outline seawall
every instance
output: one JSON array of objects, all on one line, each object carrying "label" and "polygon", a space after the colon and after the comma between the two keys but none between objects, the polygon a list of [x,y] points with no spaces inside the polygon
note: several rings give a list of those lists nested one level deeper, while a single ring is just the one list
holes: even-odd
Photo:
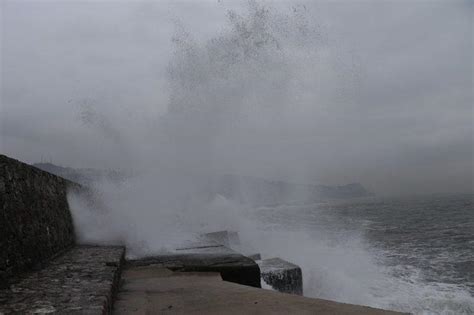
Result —
[{"label": "seawall", "polygon": [[[388,311],[316,299],[261,289],[260,270],[269,275],[267,281],[278,291],[300,294],[301,272],[298,267],[281,260],[260,261],[260,266],[255,260],[217,243],[196,244],[180,247],[164,256],[152,257],[124,265],[125,248],[118,246],[76,246],[73,222],[67,200],[67,194],[69,189],[88,190],[77,184],[0,154],[0,314],[52,313],[67,314],[108,314],[112,313],[131,314],[139,310],[145,313],[212,314],[266,313],[283,314],[293,313],[322,314],[396,314]],[[230,246],[236,241],[236,234],[226,233],[225,245]],[[222,232],[207,234],[207,238],[220,239]],[[292,279],[298,279],[289,289],[285,284]],[[285,271],[296,270],[298,274],[290,273]],[[125,276],[121,283],[122,271]],[[119,298],[115,301],[116,292]]]},{"label": "seawall", "polygon": [[8,284],[8,279],[18,273],[38,266],[59,253],[73,246],[75,242],[73,223],[67,200],[67,190],[81,187],[80,186],[62,178],[43,171],[29,165],[0,154],[0,285]]}]

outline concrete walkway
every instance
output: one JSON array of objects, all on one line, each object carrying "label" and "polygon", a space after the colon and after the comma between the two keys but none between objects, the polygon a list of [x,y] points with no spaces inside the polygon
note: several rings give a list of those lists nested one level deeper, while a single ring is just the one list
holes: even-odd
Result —
[{"label": "concrete walkway", "polygon": [[122,276],[123,282],[114,306],[114,314],[268,314],[394,314],[398,313],[366,307],[308,298],[265,290],[223,281],[219,273],[191,272],[174,272],[160,266],[146,266],[142,267],[132,267],[124,271]]},{"label": "concrete walkway", "polygon": [[108,314],[112,308],[113,296],[119,285],[120,271],[124,256],[124,247],[116,247],[76,246],[49,262],[46,267],[38,271],[34,271],[23,274],[6,288],[0,290],[0,315],[5,314],[88,314],[93,315]]}]

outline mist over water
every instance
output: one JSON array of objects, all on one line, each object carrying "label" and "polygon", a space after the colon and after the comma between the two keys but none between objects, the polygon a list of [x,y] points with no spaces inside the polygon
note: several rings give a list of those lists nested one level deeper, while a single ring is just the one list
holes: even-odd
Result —
[{"label": "mist over water", "polygon": [[[295,182],[314,182],[318,177],[317,171],[311,167],[319,137],[313,125],[317,117],[339,107],[338,111],[351,106],[351,96],[357,92],[358,63],[336,47],[322,27],[309,18],[304,5],[278,10],[272,6],[250,1],[244,12],[228,10],[226,23],[218,33],[203,39],[177,21],[172,41],[174,49],[167,69],[168,101],[165,112],[134,121],[133,117],[117,119],[91,106],[79,106],[79,116],[85,125],[119,142],[135,174],[122,182],[96,182],[93,189],[102,206],[92,204],[79,195],[70,194],[69,199],[80,242],[88,243],[125,244],[130,257],[140,257],[157,253],[202,233],[227,229],[239,231],[244,247],[261,251],[265,258],[279,256],[300,265],[303,269],[305,295],[346,302],[400,310],[432,313],[453,311],[441,289],[419,283],[414,269],[408,277],[394,277],[381,262],[380,253],[374,249],[364,231],[364,221],[357,218],[349,224],[342,219],[320,211],[320,205],[312,205],[306,216],[291,215],[301,211],[302,207],[286,205],[256,209],[251,206],[226,199],[212,192],[220,175],[228,173],[289,180]],[[469,304],[466,313],[473,308],[470,293],[455,288],[448,293]],[[424,308],[417,306],[428,296],[433,296],[434,302]],[[127,129],[135,124],[140,126]]]}]

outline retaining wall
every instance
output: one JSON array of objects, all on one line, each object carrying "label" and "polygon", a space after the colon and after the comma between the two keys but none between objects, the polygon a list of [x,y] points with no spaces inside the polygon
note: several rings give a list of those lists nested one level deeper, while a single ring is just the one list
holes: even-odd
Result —
[{"label": "retaining wall", "polygon": [[80,189],[81,186],[6,156],[0,154],[0,287],[8,284],[8,280],[17,273],[39,266],[47,260],[60,252],[73,246],[75,239],[72,219],[67,200],[67,189]]}]

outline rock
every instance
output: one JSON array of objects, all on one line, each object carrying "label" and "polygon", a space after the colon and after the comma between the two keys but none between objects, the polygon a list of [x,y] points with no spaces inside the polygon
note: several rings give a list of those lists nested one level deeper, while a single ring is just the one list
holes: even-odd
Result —
[{"label": "rock", "polygon": [[279,258],[272,258],[263,260],[257,261],[261,271],[261,277],[264,282],[275,290],[280,292],[301,295],[303,294],[302,272],[300,267],[296,265]]}]

